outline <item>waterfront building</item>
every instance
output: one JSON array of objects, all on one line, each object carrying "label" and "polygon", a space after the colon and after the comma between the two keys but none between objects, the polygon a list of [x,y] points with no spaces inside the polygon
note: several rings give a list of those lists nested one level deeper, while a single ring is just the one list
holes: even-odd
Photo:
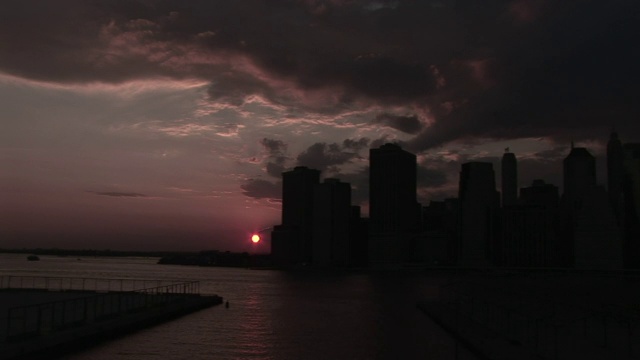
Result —
[{"label": "waterfront building", "polygon": [[311,262],[312,256],[312,241],[314,198],[314,188],[319,182],[320,171],[302,166],[297,166],[294,170],[283,173],[282,200],[282,225],[273,229],[272,236],[272,253],[277,266],[279,261],[282,265],[307,264]]},{"label": "waterfront building", "polygon": [[572,146],[570,153],[564,160],[564,191],[562,199],[562,221],[565,227],[562,235],[561,254],[564,265],[582,268],[612,269],[622,267],[622,235],[619,228],[611,205],[610,198],[602,186],[598,186],[596,182],[596,166],[595,159],[586,148]]},{"label": "waterfront building", "polygon": [[614,214],[611,208],[608,196],[603,186],[595,186],[582,201],[582,208],[573,213],[574,264],[576,268],[601,269],[620,269],[623,265],[623,246],[621,233]]},{"label": "waterfront building", "polygon": [[313,229],[312,236],[312,265],[317,266],[348,266],[349,255],[350,225],[352,208],[351,203],[351,186],[347,183],[341,182],[337,179],[327,178],[324,182],[315,186],[314,191]]},{"label": "waterfront building", "polygon": [[429,265],[454,265],[456,260],[456,252],[458,241],[457,232],[458,210],[458,198],[450,198],[443,201],[431,201],[429,205],[423,208],[422,215],[422,223],[423,227],[422,232],[414,248],[414,255],[416,260],[423,262]]},{"label": "waterfront building", "polygon": [[623,184],[625,168],[624,167],[624,156],[622,144],[616,132],[612,132],[607,145],[607,187],[610,204],[619,223],[622,219],[623,201]]},{"label": "waterfront building", "polygon": [[559,200],[558,188],[539,179],[535,179],[530,187],[520,188],[519,204],[506,207],[502,209],[502,264],[511,267],[533,267],[558,266],[557,231],[557,212]]},{"label": "waterfront building", "polygon": [[494,169],[492,163],[482,162],[469,162],[463,164],[460,174],[459,187],[460,215],[460,243],[458,251],[458,263],[463,266],[483,267],[500,261],[500,246],[496,232],[497,222],[497,212],[500,203],[499,194],[496,190]]},{"label": "waterfront building", "polygon": [[517,201],[518,182],[517,167],[517,160],[514,153],[509,152],[507,147],[505,154],[504,152],[501,162],[501,177],[502,199],[502,205],[503,207],[515,205]]},{"label": "waterfront building", "polygon": [[360,206],[351,206],[351,212],[349,228],[349,265],[353,267],[363,267],[368,265],[368,219],[361,216],[361,210]]},{"label": "waterfront building", "polygon": [[417,164],[415,155],[404,150],[400,146],[393,144],[386,144],[377,149],[370,149],[369,196],[370,208],[370,220],[369,261],[373,266],[401,262],[410,255],[409,242],[409,237],[419,230],[420,205],[416,202]]},{"label": "waterfront building", "polygon": [[575,147],[572,141],[570,152],[563,161],[563,193],[561,198],[560,219],[560,234],[558,246],[560,266],[571,267],[575,266],[575,219],[577,212],[582,209],[584,200],[587,195],[596,185],[596,174],[595,159],[587,149],[582,147]]},{"label": "waterfront building", "polygon": [[296,265],[298,262],[299,246],[299,236],[300,232],[298,226],[275,225],[271,233],[271,255],[274,265],[281,267],[290,267]]},{"label": "waterfront building", "polygon": [[564,186],[563,201],[569,211],[581,209],[584,198],[592,191],[596,184],[596,171],[595,158],[586,148],[580,147],[574,147],[572,143],[571,151],[563,161],[563,166]]},{"label": "waterfront building", "polygon": [[526,205],[534,205],[552,209],[557,209],[559,202],[559,192],[558,187],[552,184],[547,184],[543,179],[535,179],[529,187],[520,188],[520,203]]},{"label": "waterfront building", "polygon": [[553,217],[549,210],[539,206],[519,205],[515,205],[503,209],[502,216],[502,265],[510,267],[540,267],[547,266],[549,262],[548,258],[550,254],[548,247],[554,240],[555,231]]},{"label": "waterfront building", "polygon": [[371,228],[373,232],[380,233],[415,230],[417,223],[416,203],[417,169],[416,156],[404,150],[399,146],[394,144],[385,144],[379,148],[370,150],[370,175],[369,179],[370,189],[370,214]]},{"label": "waterfront building", "polygon": [[623,209],[622,213],[624,234],[625,267],[630,268],[640,268],[640,143],[629,143],[623,145],[623,153],[624,157],[623,164],[624,173],[623,177],[622,194],[623,199],[622,204]]}]

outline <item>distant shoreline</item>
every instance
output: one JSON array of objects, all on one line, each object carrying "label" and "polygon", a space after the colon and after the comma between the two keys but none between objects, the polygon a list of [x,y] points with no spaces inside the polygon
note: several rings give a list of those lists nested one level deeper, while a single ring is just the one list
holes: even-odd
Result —
[{"label": "distant shoreline", "polygon": [[24,248],[20,249],[0,249],[0,253],[17,254],[51,255],[54,256],[81,256],[104,257],[154,257],[161,258],[169,256],[180,256],[199,255],[209,253],[246,254],[252,256],[268,256],[268,254],[256,254],[225,252],[214,250],[190,251],[129,251],[105,249],[100,250],[96,249],[70,249],[48,248]]}]

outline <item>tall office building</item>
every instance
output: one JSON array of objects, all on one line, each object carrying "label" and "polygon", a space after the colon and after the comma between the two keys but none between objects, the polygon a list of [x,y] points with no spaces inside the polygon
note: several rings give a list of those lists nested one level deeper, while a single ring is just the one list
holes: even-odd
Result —
[{"label": "tall office building", "polygon": [[349,254],[350,224],[352,208],[351,203],[351,186],[347,183],[341,182],[337,179],[325,179],[323,183],[316,185],[314,191],[314,203],[312,249],[312,265],[317,266],[348,266]]},{"label": "tall office building", "polygon": [[368,218],[361,218],[361,211],[360,206],[351,206],[351,212],[349,228],[350,237],[349,248],[349,266],[358,267],[365,267],[368,263],[368,237],[369,233],[368,224]]},{"label": "tall office building", "polygon": [[596,185],[596,170],[595,159],[586,148],[580,147],[573,147],[573,143],[571,150],[568,156],[563,160],[564,180],[564,186],[563,201],[568,209],[579,209],[585,196],[589,194]]},{"label": "tall office building", "polygon": [[561,234],[560,253],[563,265],[585,268],[596,268],[603,269],[620,268],[622,264],[622,239],[610,201],[604,188],[596,184],[596,168],[595,159],[586,148],[573,147],[563,163],[564,171],[564,192],[562,198],[562,216],[561,221],[565,227]]},{"label": "tall office building", "polygon": [[370,175],[369,179],[370,189],[370,217],[372,232],[390,232],[414,230],[417,223],[416,205],[417,169],[416,156],[404,150],[400,146],[392,144],[386,144],[377,149],[370,149]]},{"label": "tall office building", "polygon": [[559,204],[559,192],[558,187],[552,184],[547,184],[543,179],[535,179],[530,187],[525,187],[520,189],[520,199],[523,205],[533,205],[548,208],[556,209]]},{"label": "tall office building", "polygon": [[502,198],[502,205],[503,207],[515,205],[517,201],[518,182],[517,167],[517,161],[514,153],[508,152],[508,149],[503,155],[501,162],[501,176]]},{"label": "tall office building", "polygon": [[314,188],[319,182],[320,171],[300,166],[291,171],[283,172],[282,209],[282,225],[275,227],[272,233],[272,255],[276,263],[280,265],[291,265],[311,262],[312,254],[312,233],[314,198]]},{"label": "tall office building", "polygon": [[622,192],[624,173],[624,157],[622,144],[616,132],[612,132],[607,147],[607,187],[610,204],[618,221],[621,221],[623,202]]},{"label": "tall office building", "polygon": [[455,265],[456,249],[458,245],[457,239],[458,203],[458,198],[449,198],[442,201],[431,201],[428,206],[423,207],[422,216],[422,236],[415,249],[415,256],[418,261],[422,261],[430,265]]},{"label": "tall office building", "polygon": [[297,166],[294,170],[283,173],[282,216],[282,224],[288,226],[296,226],[308,228],[310,231],[310,225],[312,221],[313,200],[314,188],[319,183],[320,171],[302,166]]},{"label": "tall office building", "polygon": [[520,189],[520,199],[517,205],[503,208],[502,215],[502,265],[516,267],[531,267],[554,266],[559,265],[557,242],[557,210],[559,202],[559,195],[558,188],[551,184],[546,184],[543,180],[535,179],[531,186]]},{"label": "tall office building", "polygon": [[559,247],[559,261],[561,266],[567,266],[571,267],[575,265],[575,254],[576,238],[575,220],[578,211],[583,208],[585,198],[596,186],[596,174],[595,159],[586,148],[574,146],[572,141],[570,152],[563,161],[563,193],[561,199],[560,228]]},{"label": "tall office building", "polygon": [[574,266],[578,268],[599,269],[621,269],[623,265],[623,237],[609,202],[609,198],[603,186],[596,186],[581,200],[581,208],[573,211],[571,218],[573,227],[572,232],[574,244]]},{"label": "tall office building", "polygon": [[409,234],[418,230],[420,218],[420,207],[416,200],[417,169],[416,156],[404,150],[400,146],[392,144],[385,144],[379,148],[370,150],[369,200],[370,204],[370,225],[369,262],[374,265],[384,263],[395,263],[403,261],[407,255]]},{"label": "tall office building", "polygon": [[496,219],[499,206],[499,195],[496,190],[494,169],[491,163],[481,162],[469,162],[462,165],[459,187],[460,217],[460,244],[458,252],[458,261],[461,266],[486,266],[499,261],[500,257],[500,248],[496,231]]},{"label": "tall office building", "polygon": [[624,160],[623,195],[623,227],[624,231],[625,267],[630,268],[640,268],[640,143],[629,143],[623,145]]}]

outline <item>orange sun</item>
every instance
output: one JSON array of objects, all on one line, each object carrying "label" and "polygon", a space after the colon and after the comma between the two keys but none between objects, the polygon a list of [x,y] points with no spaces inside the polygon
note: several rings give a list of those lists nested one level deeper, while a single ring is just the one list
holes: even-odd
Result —
[{"label": "orange sun", "polygon": [[258,243],[261,239],[259,235],[258,234],[254,234],[253,236],[252,234],[251,241],[254,243]]}]

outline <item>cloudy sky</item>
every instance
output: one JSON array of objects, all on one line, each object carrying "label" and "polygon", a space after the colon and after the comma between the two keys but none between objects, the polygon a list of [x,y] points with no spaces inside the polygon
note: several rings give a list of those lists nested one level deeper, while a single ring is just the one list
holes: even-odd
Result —
[{"label": "cloudy sky", "polygon": [[36,247],[185,250],[204,249],[266,251],[268,240],[253,248],[248,241],[250,233],[280,223],[280,173],[299,164],[320,169],[324,177],[338,177],[353,184],[355,204],[367,205],[368,148],[393,141],[419,155],[419,199],[423,204],[456,195],[460,163],[473,160],[493,161],[499,176],[499,157],[508,146],[519,158],[520,187],[539,177],[561,186],[561,163],[572,140],[598,157],[598,181],[606,185],[604,156],[607,137],[614,126],[624,142],[640,142],[639,65],[640,1],[464,0],[374,1],[354,0],[247,0],[231,1],[189,0],[112,0],[8,1],[0,6],[0,247]]}]

